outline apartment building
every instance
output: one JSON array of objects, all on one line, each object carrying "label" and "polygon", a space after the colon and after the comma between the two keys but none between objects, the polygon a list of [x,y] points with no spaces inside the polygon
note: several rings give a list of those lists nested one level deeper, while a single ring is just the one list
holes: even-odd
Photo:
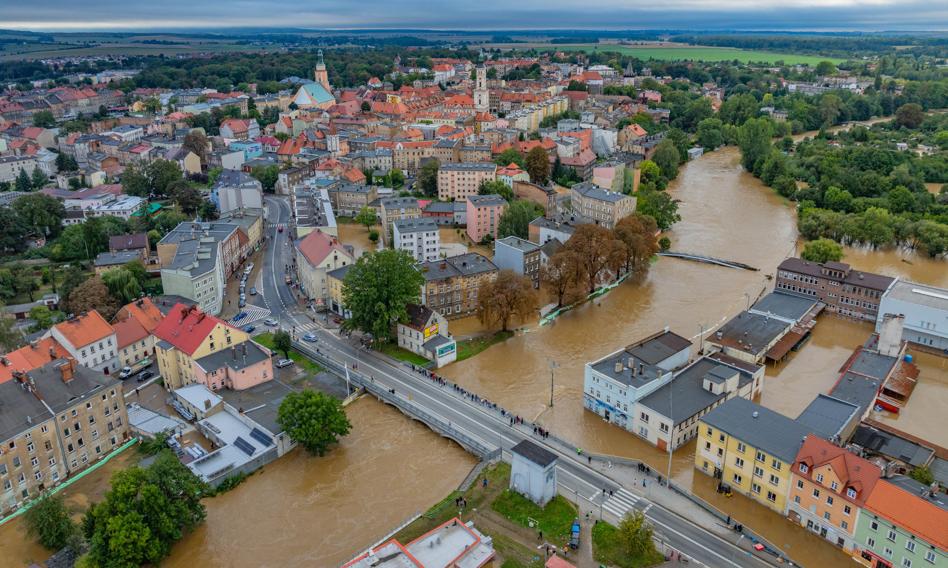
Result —
[{"label": "apartment building", "polygon": [[826,305],[827,309],[845,316],[873,321],[877,319],[882,296],[894,282],[893,278],[876,274],[854,270],[848,264],[839,262],[815,263],[793,257],[783,260],[777,270],[775,289],[781,291],[818,300]]},{"label": "apartment building", "polygon": [[327,301],[329,294],[327,279],[327,272],[355,263],[355,257],[336,238],[315,229],[296,243],[297,274],[301,293],[313,300],[319,305],[324,305]]},{"label": "apartment building", "polygon": [[934,287],[907,281],[896,281],[882,296],[876,323],[876,331],[881,332],[886,314],[904,315],[902,337],[908,342],[936,351],[948,350],[948,289]]},{"label": "apartment building", "polygon": [[484,284],[495,280],[499,271],[497,267],[485,257],[476,253],[469,253],[445,259],[421,264],[419,268],[426,280],[422,288],[422,304],[450,319],[457,318],[476,313],[478,306],[478,297],[480,289]]},{"label": "apartment building", "polygon": [[17,508],[26,500],[37,496],[105,456],[129,439],[128,422],[121,382],[67,359],[57,359],[27,372],[17,372],[12,380],[0,384],[0,404],[4,408],[0,436],[0,514],[5,514]]},{"label": "apartment building", "polygon": [[464,200],[470,196],[477,195],[482,181],[496,181],[496,165],[491,162],[467,162],[463,163],[456,163],[442,164],[438,171],[438,198],[443,201],[458,200]]},{"label": "apartment building", "polygon": [[621,219],[635,212],[636,206],[636,198],[631,196],[603,189],[589,182],[583,182],[574,185],[570,191],[570,200],[573,213],[586,218],[597,224],[612,230]]},{"label": "apartment building", "polygon": [[475,243],[481,242],[487,238],[496,239],[498,235],[500,220],[508,205],[506,201],[499,195],[472,195],[467,197],[466,204],[467,235]]},{"label": "apartment building", "polygon": [[368,206],[378,198],[377,188],[374,186],[369,186],[361,184],[353,184],[345,183],[329,189],[329,196],[334,210],[337,215],[354,217],[359,214],[362,208]]},{"label": "apartment building", "polygon": [[118,348],[119,363],[121,367],[131,366],[145,359],[154,355],[154,348],[155,340],[153,332],[164,317],[149,297],[145,297],[123,306],[112,320],[112,326],[115,331]]},{"label": "apartment building", "polygon": [[418,262],[426,262],[438,260],[440,252],[440,233],[437,223],[431,218],[397,219],[393,225],[393,249],[407,252]]},{"label": "apartment building", "polygon": [[387,240],[392,237],[393,223],[398,220],[415,219],[421,217],[421,209],[417,199],[412,197],[388,197],[380,200],[379,215],[383,230],[383,239]]},{"label": "apartment building", "polygon": [[513,235],[494,241],[494,256],[492,260],[500,270],[511,270],[518,274],[528,277],[533,284],[534,288],[539,288],[539,277],[541,261],[541,246],[535,243]]},{"label": "apartment building", "polygon": [[118,346],[115,329],[96,311],[94,310],[71,318],[52,327],[48,335],[60,344],[80,365],[109,374],[119,369],[117,354]]},{"label": "apartment building", "polygon": [[235,271],[241,260],[241,247],[237,226],[226,223],[208,223],[184,222],[167,234],[157,245],[163,289],[166,294],[180,296],[195,301],[204,313],[217,314],[222,308],[226,278]]}]

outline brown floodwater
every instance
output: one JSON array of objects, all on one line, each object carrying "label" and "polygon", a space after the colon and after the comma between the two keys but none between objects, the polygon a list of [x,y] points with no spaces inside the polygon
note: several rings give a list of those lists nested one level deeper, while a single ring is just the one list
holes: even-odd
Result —
[{"label": "brown floodwater", "polygon": [[325,457],[313,457],[300,448],[269,465],[230,492],[206,501],[207,521],[177,544],[162,567],[215,567],[338,566],[377,541],[414,514],[422,512],[456,488],[477,461],[454,443],[442,438],[418,422],[406,419],[401,413],[368,397],[346,407],[353,431]]}]

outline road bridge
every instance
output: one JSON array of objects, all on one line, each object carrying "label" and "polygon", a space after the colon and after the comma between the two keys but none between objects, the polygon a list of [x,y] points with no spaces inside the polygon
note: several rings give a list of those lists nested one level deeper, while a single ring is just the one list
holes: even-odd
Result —
[{"label": "road bridge", "polygon": [[701,255],[692,253],[673,251],[667,251],[663,252],[659,252],[658,255],[667,257],[678,258],[722,266],[732,268],[754,271],[759,271],[759,269],[744,263]]}]

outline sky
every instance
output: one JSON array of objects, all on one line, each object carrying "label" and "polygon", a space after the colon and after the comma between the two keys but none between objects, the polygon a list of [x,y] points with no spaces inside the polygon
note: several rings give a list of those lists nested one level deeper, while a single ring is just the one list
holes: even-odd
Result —
[{"label": "sky", "polygon": [[544,29],[630,29],[839,30],[948,30],[948,2],[941,0],[505,0],[97,0],[38,0],[31,2],[0,0],[0,28],[42,31],[127,30],[150,30],[180,28],[263,27],[354,28],[414,28],[484,30]]}]

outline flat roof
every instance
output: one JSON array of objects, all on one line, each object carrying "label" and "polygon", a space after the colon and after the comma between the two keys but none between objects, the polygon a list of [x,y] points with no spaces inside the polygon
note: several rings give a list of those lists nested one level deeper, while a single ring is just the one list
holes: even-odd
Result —
[{"label": "flat roof", "polygon": [[740,313],[720,327],[713,335],[708,338],[710,342],[742,350],[751,353],[757,353],[763,351],[769,344],[789,330],[791,324],[783,320],[745,311]]},{"label": "flat roof", "polygon": [[225,402],[235,409],[241,410],[258,424],[274,435],[278,434],[282,430],[277,422],[277,415],[279,406],[288,393],[293,392],[291,388],[277,379],[273,379],[244,390],[236,391],[229,389],[222,389],[220,393]]},{"label": "flat roof", "polygon": [[751,313],[758,313],[764,315],[769,314],[797,322],[804,316],[817,304],[816,300],[809,299],[798,296],[783,293],[775,291],[766,295],[756,302],[751,308]]},{"label": "flat roof", "polygon": [[927,464],[935,450],[933,450],[894,434],[867,424],[860,424],[856,429],[851,442],[865,449],[891,459],[897,459],[913,466],[919,466]]},{"label": "flat roof", "polygon": [[899,280],[886,293],[883,299],[888,298],[916,304],[930,308],[944,311],[948,311],[948,289],[940,288],[912,282]]},{"label": "flat roof", "polygon": [[872,380],[860,375],[849,372],[845,372],[829,394],[833,397],[853,404],[860,408],[860,416],[864,413],[866,409],[870,407],[874,404],[879,388],[880,382],[877,380]]},{"label": "flat roof", "polygon": [[728,391],[716,395],[702,387],[705,377],[717,382],[735,374],[739,374],[738,387],[744,386],[753,380],[752,374],[736,367],[731,367],[713,359],[703,357],[676,375],[673,380],[657,389],[639,401],[644,406],[672,420],[673,424],[678,424],[688,419],[719,400],[728,396]]},{"label": "flat roof", "polygon": [[402,219],[398,219],[394,221],[394,226],[400,234],[404,234],[420,232],[436,232],[439,230],[436,221],[429,217],[418,217],[420,218]]},{"label": "flat roof", "polygon": [[525,253],[533,252],[540,249],[540,245],[513,235],[495,241],[495,252],[497,245],[503,244],[508,247],[515,248]]}]

